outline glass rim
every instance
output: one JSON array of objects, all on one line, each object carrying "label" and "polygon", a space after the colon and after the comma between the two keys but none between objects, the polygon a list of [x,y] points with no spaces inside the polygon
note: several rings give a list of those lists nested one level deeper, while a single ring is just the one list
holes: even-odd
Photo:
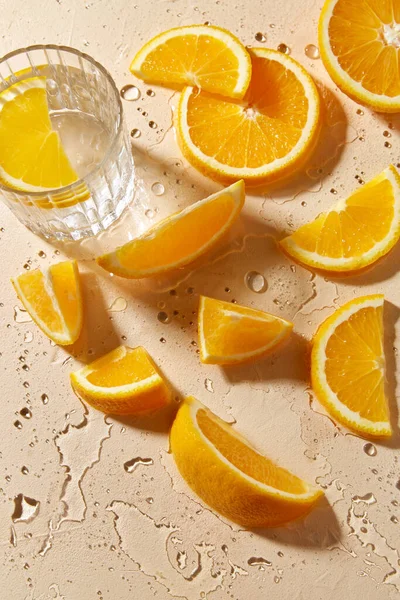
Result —
[{"label": "glass rim", "polygon": [[[15,56],[35,50],[56,50],[70,53],[82,58],[95,65],[98,70],[104,75],[110,84],[113,90],[118,107],[119,121],[117,130],[113,135],[110,144],[101,161],[90,171],[84,177],[80,177],[74,182],[63,187],[53,188],[41,191],[29,191],[19,190],[8,186],[0,181],[0,189],[14,194],[21,197],[29,196],[35,198],[42,198],[47,195],[60,194],[74,190],[75,187],[86,185],[86,180],[90,178],[102,168],[109,158],[115,147],[117,140],[122,132],[124,124],[123,119],[123,109],[119,91],[110,73],[104,66],[89,55],[75,48],[66,45],[46,44],[36,44],[14,50],[6,54],[0,58],[0,66]],[[41,65],[34,65],[37,67]]]}]

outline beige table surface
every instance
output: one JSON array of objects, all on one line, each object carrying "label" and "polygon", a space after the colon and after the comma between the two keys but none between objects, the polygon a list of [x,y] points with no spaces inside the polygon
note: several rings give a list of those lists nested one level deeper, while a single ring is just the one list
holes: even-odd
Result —
[{"label": "beige table surface", "polygon": [[[276,249],[275,239],[299,226],[360,185],[356,175],[365,181],[399,158],[399,117],[383,117],[360,108],[336,89],[319,61],[305,56],[305,45],[316,42],[317,19],[323,1],[307,0],[190,1],[176,0],[0,0],[0,54],[31,43],[64,43],[90,53],[110,70],[119,86],[136,82],[142,95],[138,102],[123,102],[127,124],[143,134],[133,141],[139,176],[146,181],[131,215],[140,231],[173,210],[218,189],[218,185],[200,176],[181,157],[170,125],[177,94],[154,87],[155,96],[147,95],[148,86],[134,81],[127,69],[132,55],[147,39],[166,28],[208,21],[228,28],[248,45],[257,45],[255,33],[264,33],[267,47],[287,43],[292,53],[320,83],[327,111],[322,140],[307,172],[281,189],[269,190],[265,196],[248,195],[243,217],[226,247],[195,272],[184,271],[178,280],[143,285],[111,278],[86,259],[81,264],[86,305],[85,332],[72,354],[51,344],[22,311],[8,279],[28,267],[43,267],[79,248],[55,249],[23,228],[4,206],[0,206],[1,293],[0,297],[2,417],[0,467],[0,598],[4,600],[199,599],[222,600],[394,600],[400,593],[400,492],[399,435],[395,375],[397,360],[395,329],[399,299],[399,247],[375,269],[361,277],[333,282],[292,264]],[[144,344],[181,394],[193,394],[237,428],[261,451],[325,491],[326,499],[305,519],[283,529],[248,532],[224,520],[204,506],[181,479],[168,452],[169,415],[141,420],[113,419],[82,405],[69,388],[68,372],[126,340],[130,346]],[[389,389],[395,434],[390,443],[375,443],[372,457],[365,452],[366,441],[333,424],[309,391],[306,346],[317,326],[338,306],[354,296],[383,291],[387,299],[386,314]],[[229,370],[200,365],[196,348],[196,311],[199,292],[254,306],[294,320],[296,335],[282,352],[254,365]],[[265,275],[268,291],[258,295],[244,285],[244,276],[252,269]],[[138,457],[148,460],[129,473],[124,468],[125,462]],[[172,322],[162,325],[156,318],[163,305]],[[165,194],[156,197],[150,189],[155,181],[165,186]]]}]

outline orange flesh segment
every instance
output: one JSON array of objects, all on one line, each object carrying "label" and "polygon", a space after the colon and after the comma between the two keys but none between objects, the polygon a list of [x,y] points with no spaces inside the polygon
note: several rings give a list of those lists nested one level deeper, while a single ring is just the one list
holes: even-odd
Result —
[{"label": "orange flesh segment", "polygon": [[187,85],[189,81],[201,88],[212,88],[215,93],[221,92],[226,94],[234,91],[237,83],[237,75],[239,68],[239,62],[233,51],[229,50],[224,42],[212,36],[187,34],[169,39],[149,53],[140,68],[142,75],[146,79],[169,85],[173,83]]},{"label": "orange flesh segment", "polygon": [[376,308],[368,307],[362,309],[351,315],[349,319],[336,327],[335,331],[329,339],[326,348],[326,357],[325,369],[328,385],[343,404],[361,416],[374,422],[386,421],[389,417],[384,388],[384,352],[382,344],[383,336],[383,307]]},{"label": "orange flesh segment", "polygon": [[123,356],[118,349],[91,363],[90,367],[95,370],[86,376],[87,381],[95,386],[104,387],[117,387],[142,381],[153,375],[157,374],[155,367],[146,351],[141,347],[137,348],[131,349]]},{"label": "orange flesh segment", "polygon": [[252,55],[252,77],[250,85],[243,101],[245,105],[229,99],[216,98],[204,92],[191,95],[188,102],[187,117],[191,140],[198,149],[208,156],[214,158],[225,165],[237,168],[256,168],[261,167],[287,155],[298,142],[307,121],[308,109],[308,101],[303,88],[294,73],[276,61]]},{"label": "orange flesh segment", "polygon": [[43,274],[39,269],[34,271],[20,275],[17,279],[19,285],[22,293],[26,300],[33,308],[39,320],[46,324],[49,329],[55,334],[64,333],[64,327],[59,314],[54,309],[53,303],[52,299],[47,291],[45,284],[45,278]]},{"label": "orange flesh segment", "polygon": [[235,208],[235,202],[231,195],[223,194],[211,202],[203,204],[198,208],[172,221],[170,216],[164,225],[159,224],[143,238],[131,242],[119,250],[119,258],[121,265],[128,268],[133,266],[138,270],[143,270],[166,266],[181,261],[184,257],[193,255],[217,235],[230,218]]},{"label": "orange flesh segment", "polygon": [[296,245],[310,252],[315,252],[322,256],[326,256],[336,258],[340,257],[344,258],[362,256],[376,244],[387,236],[392,224],[394,216],[394,202],[393,189],[389,180],[385,179],[377,183],[377,177],[350,196],[346,201],[346,206],[340,211],[333,210],[328,213],[320,215],[316,220],[301,227],[290,236]]},{"label": "orange flesh segment", "polygon": [[211,419],[204,409],[197,410],[197,422],[200,429],[203,434],[224,457],[227,460],[245,474],[260,482],[276,489],[295,494],[301,494],[307,491],[304,482],[286,470],[276,465],[269,459],[261,455],[238,438],[220,425],[216,419]]},{"label": "orange flesh segment", "polygon": [[384,0],[338,0],[333,10],[328,29],[331,47],[341,66],[355,81],[360,82],[363,87],[373,93],[394,97],[400,94],[400,48],[391,45],[387,45],[384,36],[384,25],[390,26],[395,22],[400,23],[400,11],[396,6],[396,1]]},{"label": "orange flesh segment", "polygon": [[226,302],[204,299],[203,330],[207,351],[210,355],[219,356],[232,356],[254,352],[268,345],[279,336],[285,327],[281,321],[265,313],[242,307]]},{"label": "orange flesh segment", "polygon": [[77,317],[80,313],[80,297],[79,276],[75,263],[67,261],[50,266],[49,271],[53,290],[68,330],[72,331],[77,328]]}]

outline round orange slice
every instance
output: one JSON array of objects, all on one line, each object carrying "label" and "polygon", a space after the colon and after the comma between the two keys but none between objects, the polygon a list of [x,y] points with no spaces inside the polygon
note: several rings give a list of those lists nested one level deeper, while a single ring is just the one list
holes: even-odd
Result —
[{"label": "round orange slice", "polygon": [[274,350],[288,338],[293,327],[292,323],[268,313],[212,298],[201,296],[200,299],[198,323],[199,329],[199,345],[201,362],[208,364],[236,364],[259,358]]},{"label": "round orange slice", "polygon": [[210,92],[233,98],[243,98],[250,81],[251,73],[251,61],[248,53],[242,43],[229,32],[219,27],[200,25],[193,25],[171,29],[158,35],[148,42],[137,54],[131,64],[130,69],[133,74],[148,83],[171,87],[191,85]]},{"label": "round orange slice", "polygon": [[69,345],[74,343],[78,338],[82,329],[83,313],[79,274],[78,267],[76,261],[67,261],[51,265],[47,272],[38,269],[26,272],[11,280],[18,296],[25,308],[39,328],[54,342],[61,345]]},{"label": "round orange slice", "polygon": [[295,232],[281,241],[280,246],[288,254],[305,265],[327,271],[338,272],[358,271],[374,263],[389,252],[400,238],[400,177],[395,167],[390,166],[379,175],[345,199],[340,200],[329,212],[321,214],[312,222],[304,225]]},{"label": "round orange slice", "polygon": [[325,0],[319,22],[319,42],[321,57],[328,72],[336,84],[347,94],[359,102],[370,106],[379,111],[388,112],[398,112],[400,108],[400,6],[398,0]]},{"label": "round orange slice", "polygon": [[77,394],[97,409],[110,414],[127,414],[138,415],[152,412],[161,408],[169,403],[171,394],[168,386],[147,351],[142,346],[134,349],[125,346],[121,346],[79,370],[71,374],[71,384]]},{"label": "round orange slice", "polygon": [[214,96],[189,86],[183,91],[175,117],[178,140],[182,151],[187,160],[206,175],[221,181],[230,181],[242,178],[248,183],[256,184],[273,181],[294,173],[304,164],[315,144],[319,130],[320,104],[318,92],[312,79],[299,63],[278,51],[258,48],[251,50],[252,62],[252,79],[248,90],[242,102]]},{"label": "round orange slice", "polygon": [[377,294],[353,299],[330,316],[319,328],[314,339],[311,360],[312,366],[311,370],[312,386],[318,399],[334,419],[360,434],[369,437],[389,437],[392,433],[389,417],[388,403],[385,394],[385,367],[383,313],[384,299],[383,295]]},{"label": "round orange slice", "polygon": [[160,222],[141,236],[127,243],[113,252],[96,258],[97,263],[105,269],[122,277],[136,279],[155,276],[184,266],[194,261],[217,244],[236,220],[243,206],[245,198],[244,185],[242,180],[198,202]]},{"label": "round orange slice", "polygon": [[196,399],[188,397],[180,408],[171,429],[170,438],[171,450],[180,473],[192,490],[213,509],[232,521],[246,527],[276,527],[307,514],[323,492],[299,478],[261,454],[255,449],[227,423],[220,419]]}]

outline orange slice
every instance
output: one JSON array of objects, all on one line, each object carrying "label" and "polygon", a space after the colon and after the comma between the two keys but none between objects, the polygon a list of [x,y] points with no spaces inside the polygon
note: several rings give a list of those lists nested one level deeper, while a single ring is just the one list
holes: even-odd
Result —
[{"label": "orange slice", "polygon": [[27,311],[38,326],[51,340],[60,345],[69,345],[74,343],[78,338],[81,332],[83,316],[82,302],[78,267],[76,261],[66,261],[50,266],[49,270],[43,272],[38,269],[24,273],[17,277],[11,279],[13,285],[19,298]]},{"label": "orange slice", "polygon": [[245,199],[243,180],[212,195],[165,219],[139,237],[127,243],[113,252],[96,258],[97,263],[105,269],[122,277],[135,279],[155,276],[184,266],[194,261],[217,243],[232,225],[239,215]]},{"label": "orange slice", "polygon": [[276,464],[256,450],[227,423],[220,419],[197,400],[189,396],[179,409],[170,433],[170,447],[180,473],[192,490],[213,509],[229,519],[245,527],[275,527],[307,514],[320,496],[322,492]]},{"label": "orange slice", "polygon": [[148,83],[164,85],[168,87],[182,87],[186,85],[192,85],[204,90],[225,96],[236,98],[243,98],[250,81],[251,73],[251,63],[249,55],[244,47],[238,39],[226,30],[213,26],[193,25],[171,29],[158,35],[148,42],[137,54],[133,60],[130,67],[131,72]]},{"label": "orange slice", "polygon": [[292,323],[268,313],[212,298],[201,296],[199,308],[199,345],[201,362],[209,364],[237,364],[261,357],[270,352],[288,338],[293,327]]},{"label": "orange slice", "polygon": [[319,43],[322,59],[327,70],[334,81],[344,92],[359,102],[366,104],[379,111],[388,112],[398,112],[400,108],[400,8],[398,0],[325,0],[319,22]]},{"label": "orange slice", "polygon": [[77,394],[97,409],[110,414],[140,414],[149,413],[161,408],[168,404],[170,400],[170,390],[147,351],[142,346],[134,349],[124,346],[120,346],[92,363],[71,374],[71,384]]},{"label": "orange slice", "polygon": [[389,437],[392,433],[389,418],[388,405],[385,394],[385,370],[383,314],[384,296],[377,294],[353,299],[338,310],[322,324],[315,335],[312,352],[312,385],[317,397],[333,418],[360,434],[369,437]]},{"label": "orange slice", "polygon": [[222,181],[230,181],[242,178],[248,183],[269,182],[294,173],[304,164],[315,144],[319,129],[320,106],[318,93],[314,82],[301,65],[289,57],[277,51],[259,48],[251,50],[252,62],[252,80],[243,102],[217,97],[189,86],[183,91],[175,118],[178,139],[182,151],[187,160],[206,175]]},{"label": "orange slice", "polygon": [[374,263],[389,252],[400,238],[400,177],[394,167],[390,166],[379,175],[344,200],[340,200],[329,212],[319,215],[316,220],[301,227],[295,232],[281,241],[280,245],[285,252],[303,264],[323,270],[341,272],[356,271]]}]

